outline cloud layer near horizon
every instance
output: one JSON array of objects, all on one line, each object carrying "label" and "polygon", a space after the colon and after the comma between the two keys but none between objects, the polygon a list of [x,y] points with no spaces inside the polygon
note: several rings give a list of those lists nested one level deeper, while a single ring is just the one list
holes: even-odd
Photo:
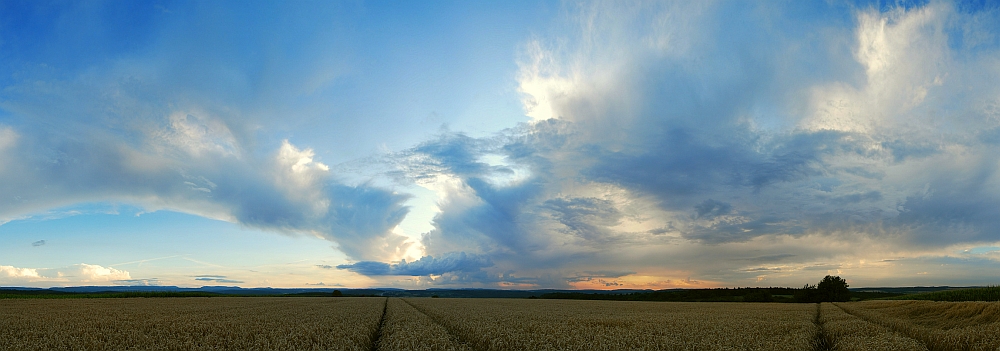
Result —
[{"label": "cloud layer near horizon", "polygon": [[129,272],[108,267],[81,263],[67,267],[57,268],[22,268],[10,266],[0,266],[0,284],[9,285],[19,285],[23,286],[40,283],[83,285],[99,285],[132,280]]}]

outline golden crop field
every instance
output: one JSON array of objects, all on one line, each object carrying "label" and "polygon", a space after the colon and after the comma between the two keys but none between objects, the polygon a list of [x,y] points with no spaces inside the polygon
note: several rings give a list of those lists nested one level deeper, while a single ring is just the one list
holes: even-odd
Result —
[{"label": "golden crop field", "polygon": [[823,334],[823,342],[830,350],[851,351],[928,351],[927,347],[917,340],[907,337],[880,325],[869,322],[858,317],[847,313],[839,307],[829,303],[825,303],[820,305],[820,311],[818,320]]},{"label": "golden crop field", "polygon": [[463,344],[445,328],[401,299],[395,298],[387,300],[387,311],[383,325],[381,337],[378,341],[377,349],[382,350],[472,350],[471,348]]},{"label": "golden crop field", "polygon": [[0,299],[0,350],[515,350],[903,350],[1000,350],[1000,303],[962,302],[893,301],[809,304],[750,303],[703,303],[502,299],[218,297],[205,298],[39,299]]},{"label": "golden crop field", "polygon": [[816,308],[814,304],[693,303],[635,302],[625,301],[518,300],[508,299],[403,299],[438,322],[466,343],[480,350],[788,350],[811,350],[817,329],[814,323]]},{"label": "golden crop field", "polygon": [[1000,351],[1000,302],[944,302],[922,301],[865,301],[852,303],[836,303],[835,305],[847,312],[874,323],[900,332],[922,342],[932,351],[968,350],[973,351]]},{"label": "golden crop field", "polygon": [[14,299],[0,300],[0,350],[369,350],[373,336],[378,329],[385,298],[260,298],[222,297],[216,298],[132,298],[110,299]]}]

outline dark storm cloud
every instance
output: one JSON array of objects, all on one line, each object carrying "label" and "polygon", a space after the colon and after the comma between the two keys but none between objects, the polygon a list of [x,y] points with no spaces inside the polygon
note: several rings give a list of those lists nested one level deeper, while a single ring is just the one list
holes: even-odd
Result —
[{"label": "dark storm cloud", "polygon": [[433,158],[436,162],[434,163],[442,169],[452,173],[470,176],[478,176],[488,171],[489,165],[478,161],[482,154],[482,150],[487,144],[485,140],[469,137],[461,133],[443,133],[438,140],[426,142],[412,150],[416,153],[426,155]]},{"label": "dark storm cloud", "polygon": [[627,271],[584,271],[586,272],[581,272],[574,276],[567,277],[567,282],[587,282],[596,280],[601,281],[604,279],[611,279],[611,280],[625,276],[634,274],[637,272]]},{"label": "dark storm cloud", "polygon": [[685,238],[711,244],[715,244],[731,242],[741,242],[765,235],[788,235],[797,236],[805,233],[805,227],[787,218],[765,216],[747,221],[738,221],[732,220],[722,221],[705,226],[696,225],[693,229],[682,234]]},{"label": "dark storm cloud", "polygon": [[133,286],[158,286],[163,284],[158,278],[150,278],[148,279],[134,279],[116,280],[112,282],[118,285]]},{"label": "dark storm cloud", "polygon": [[993,172],[981,168],[981,173],[972,175],[953,175],[932,183],[925,194],[907,197],[900,205],[900,213],[893,223],[911,232],[910,240],[925,245],[945,245],[958,242],[991,242],[1000,241],[1000,195],[988,190],[987,180],[993,177]]},{"label": "dark storm cloud", "polygon": [[470,202],[456,201],[439,204],[443,211],[434,218],[435,230],[423,236],[424,245],[433,249],[429,252],[440,254],[458,250],[448,250],[452,246],[483,252],[493,251],[524,252],[531,248],[531,234],[528,230],[535,216],[530,209],[544,188],[544,179],[533,177],[514,184],[498,185],[491,181],[491,177],[510,173],[507,167],[490,165],[479,161],[484,155],[503,151],[503,137],[474,139],[458,133],[447,133],[436,139],[425,143],[404,154],[407,160],[407,173],[414,179],[447,175],[458,178],[468,193],[461,196],[471,196],[476,200]]},{"label": "dark storm cloud", "polygon": [[732,208],[731,204],[719,201],[709,199],[695,206],[695,218],[713,218],[722,215],[728,214],[731,212]]},{"label": "dark storm cloud", "polygon": [[242,281],[230,279],[226,276],[212,275],[202,275],[194,277],[196,281],[206,282],[225,283],[245,283]]},{"label": "dark storm cloud", "polygon": [[614,205],[611,201],[594,198],[557,198],[543,202],[543,206],[553,212],[555,219],[564,225],[568,231],[585,239],[598,243],[609,237],[611,233],[606,228],[618,225],[621,221],[623,214]]},{"label": "dark storm cloud", "polygon": [[[663,135],[656,145],[636,154],[621,152],[603,152],[597,149],[596,164],[586,173],[595,181],[610,182],[633,188],[660,198],[664,207],[671,209],[704,205],[694,203],[694,197],[740,187],[746,187],[758,192],[771,185],[798,181],[827,173],[830,167],[823,158],[845,155],[865,155],[865,140],[857,140],[847,133],[828,131],[792,133],[767,140],[762,136],[750,138],[753,142],[732,142],[749,138],[736,135],[720,141],[715,135],[704,135],[698,130],[674,130]],[[735,130],[742,134],[750,132]]]},{"label": "dark storm cloud", "polygon": [[825,199],[831,203],[840,205],[853,204],[864,202],[879,201],[883,199],[881,192],[876,190],[872,190],[864,193],[854,193],[842,195],[827,198]]},{"label": "dark storm cloud", "polygon": [[338,265],[336,269],[342,269],[352,271],[356,273],[368,276],[390,275],[391,269],[391,265],[387,263],[368,261],[364,261],[351,264]]},{"label": "dark storm cloud", "polygon": [[363,275],[372,276],[388,275],[419,276],[442,275],[448,273],[471,273],[480,272],[482,268],[487,268],[493,266],[493,262],[488,257],[462,252],[454,252],[441,255],[437,257],[425,256],[413,262],[402,261],[396,264],[391,264],[379,262],[364,261],[351,264],[338,265],[337,269],[349,270]]},{"label": "dark storm cloud", "polygon": [[779,254],[760,256],[744,258],[736,258],[730,260],[739,261],[745,261],[757,263],[775,262],[790,258],[798,256],[794,254],[784,253],[783,254]]},{"label": "dark storm cloud", "polygon": [[907,140],[898,139],[894,140],[881,142],[881,146],[890,151],[893,155],[894,161],[899,162],[914,158],[922,158],[933,155],[941,151],[941,145],[922,140]]}]

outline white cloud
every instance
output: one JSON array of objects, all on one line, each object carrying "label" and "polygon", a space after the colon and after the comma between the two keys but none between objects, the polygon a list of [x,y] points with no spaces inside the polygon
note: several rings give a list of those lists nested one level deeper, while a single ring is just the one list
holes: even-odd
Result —
[{"label": "white cloud", "polygon": [[287,197],[309,205],[313,214],[320,215],[327,213],[330,203],[328,197],[320,191],[330,175],[328,166],[314,160],[314,151],[310,149],[298,149],[286,140],[282,144],[275,158],[275,185],[284,190]]},{"label": "white cloud", "polygon": [[526,62],[521,62],[518,79],[519,85],[518,90],[522,95],[522,102],[526,115],[537,121],[560,117],[557,106],[563,98],[572,93],[576,83],[571,78],[562,76],[567,72],[560,72],[554,58],[554,53],[546,50],[536,40],[526,46],[525,50]]},{"label": "white cloud", "polygon": [[12,128],[4,126],[0,126],[0,151],[3,151],[8,148],[13,146],[17,142],[18,136]]},{"label": "white cloud", "polygon": [[865,79],[859,88],[840,82],[814,88],[812,118],[802,121],[809,129],[829,129],[867,133],[882,133],[891,128],[931,127],[925,121],[919,120],[927,117],[921,109],[932,90],[961,77],[961,69],[953,59],[946,30],[950,21],[960,20],[949,3],[937,2],[923,7],[908,10],[897,8],[884,13],[871,9],[857,13],[856,45],[854,52],[857,62],[864,68]]},{"label": "white cloud", "polygon": [[225,156],[240,157],[241,153],[238,143],[229,128],[223,121],[212,117],[204,111],[195,110],[191,111],[176,111],[170,114],[167,118],[168,125],[151,133],[151,142],[158,143],[162,141],[163,145],[154,145],[161,148],[175,148],[190,154],[195,157],[200,157],[203,153],[210,152]]},{"label": "white cloud", "polygon": [[[9,163],[14,159],[10,156],[12,150],[18,142],[19,136],[12,128],[6,126],[0,125],[0,173],[4,172],[4,170],[14,166]],[[0,224],[2,224],[6,219],[0,216]]]},{"label": "white cloud", "polygon": [[131,279],[129,272],[109,267],[81,263],[70,267],[67,269],[62,269],[58,271],[57,275],[68,279],[72,281],[90,283],[109,282],[119,280],[126,280]]},{"label": "white cloud", "polygon": [[[715,6],[709,2],[635,2],[591,1],[568,5],[573,11],[560,28],[579,35],[571,38],[532,39],[523,47],[518,78],[519,90],[523,95],[522,101],[526,114],[537,121],[553,118],[569,118],[577,121],[594,117],[588,113],[605,114],[616,108],[627,107],[628,94],[620,95],[624,80],[633,79],[634,70],[650,60],[682,56],[690,52],[704,36],[703,29],[698,27]],[[590,111],[582,110],[575,104],[588,104]],[[616,97],[626,101],[611,101]]]},{"label": "white cloud", "polygon": [[112,283],[119,280],[130,280],[131,276],[128,271],[96,265],[82,263],[66,267],[58,268],[21,268],[10,266],[0,266],[0,284],[9,285],[41,286],[62,285],[103,284]]},{"label": "white cloud", "polygon": [[[0,220],[11,220],[40,214],[50,209],[85,202],[105,202],[134,204],[148,211],[173,210],[286,233],[314,235],[331,240],[356,259],[383,258],[382,252],[394,252],[403,245],[392,231],[408,210],[402,204],[408,196],[365,184],[354,186],[339,183],[330,172],[330,167],[316,159],[313,149],[298,147],[285,139],[272,150],[252,150],[256,140],[237,136],[229,121],[198,108],[163,110],[136,120],[102,129],[101,124],[115,116],[98,115],[62,115],[63,111],[50,109],[50,105],[29,105],[19,116],[25,117],[21,132],[2,129],[6,141],[19,134],[17,143],[9,142],[0,159],[0,198],[14,200],[0,202]],[[54,123],[45,129],[35,125],[35,115],[43,115],[50,119],[66,119],[67,123]],[[94,104],[127,104],[129,100],[117,101],[120,96],[105,96]],[[81,129],[70,121],[91,118],[94,125]],[[367,248],[369,242],[387,239],[377,248]],[[72,96],[79,93],[71,90],[60,93]]]},{"label": "white cloud", "polygon": [[36,269],[23,268],[19,268],[11,266],[0,266],[0,279],[7,282],[14,282],[18,281],[31,279],[35,278],[36,279],[40,277]]}]

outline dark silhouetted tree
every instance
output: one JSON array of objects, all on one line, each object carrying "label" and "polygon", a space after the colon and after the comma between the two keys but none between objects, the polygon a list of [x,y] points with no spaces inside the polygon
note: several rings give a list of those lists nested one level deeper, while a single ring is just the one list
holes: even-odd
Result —
[{"label": "dark silhouetted tree", "polygon": [[794,292],[794,301],[802,303],[808,303],[821,302],[821,299],[819,295],[819,291],[817,290],[816,285],[810,285],[806,284],[804,287]]},{"label": "dark silhouetted tree", "polygon": [[850,300],[850,292],[848,288],[849,286],[846,282],[846,280],[838,276],[833,276],[827,275],[816,287],[823,302],[845,302]]},{"label": "dark silhouetted tree", "polygon": [[773,302],[774,300],[773,295],[766,290],[762,289],[755,289],[755,290],[743,296],[743,302]]},{"label": "dark silhouetted tree", "polygon": [[335,297],[339,297],[343,296],[342,292],[339,290],[334,290],[331,294],[331,296]]}]

